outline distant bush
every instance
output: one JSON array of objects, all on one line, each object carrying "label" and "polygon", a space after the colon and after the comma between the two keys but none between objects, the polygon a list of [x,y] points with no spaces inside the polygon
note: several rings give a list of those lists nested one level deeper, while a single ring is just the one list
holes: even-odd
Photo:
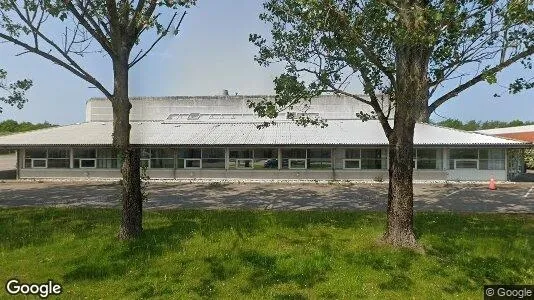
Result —
[{"label": "distant bush", "polygon": [[20,123],[16,121],[12,120],[6,120],[0,123],[0,135],[10,134],[14,133],[30,131],[40,129],[48,128],[57,126],[46,121],[43,123],[38,123],[34,124],[30,122],[22,122]]},{"label": "distant bush", "polygon": [[528,125],[533,125],[534,121],[529,121],[513,120],[509,122],[492,120],[490,121],[479,121],[471,120],[464,123],[457,119],[448,119],[438,122],[432,121],[429,123],[445,127],[463,130],[470,131],[490,129],[498,128],[511,127],[521,126]]}]

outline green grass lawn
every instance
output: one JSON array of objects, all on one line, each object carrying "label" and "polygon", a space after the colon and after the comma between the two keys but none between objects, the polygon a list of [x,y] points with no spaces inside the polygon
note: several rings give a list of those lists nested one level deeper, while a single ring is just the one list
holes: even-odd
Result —
[{"label": "green grass lawn", "polygon": [[132,298],[239,298],[256,299],[381,298],[385,299],[414,298],[482,298],[482,285],[492,283],[513,284],[534,284],[534,215],[421,213],[416,216],[416,232],[427,253],[421,254],[405,250],[395,250],[377,243],[385,225],[385,215],[381,213],[341,212],[189,211],[149,212],[145,214],[145,234],[140,240],[120,243],[115,237],[118,230],[120,211],[110,209],[89,209],[25,208],[0,210],[0,278],[2,285],[10,278],[15,277],[25,282],[45,282],[50,278],[62,284],[65,298],[104,298],[109,299]]}]

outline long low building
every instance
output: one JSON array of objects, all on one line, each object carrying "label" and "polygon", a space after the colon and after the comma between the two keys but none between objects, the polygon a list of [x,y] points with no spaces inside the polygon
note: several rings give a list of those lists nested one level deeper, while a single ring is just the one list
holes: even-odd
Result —
[{"label": "long low building", "polygon": [[[315,99],[301,111],[297,107],[289,114],[302,114],[326,119],[328,126],[324,128],[313,126],[297,126],[286,114],[276,119],[274,124],[265,128],[257,128],[266,121],[256,117],[248,107],[248,101],[257,101],[262,96],[219,96],[205,97],[133,98],[131,144],[142,149],[142,164],[151,178],[180,179],[214,178],[219,179],[249,179],[388,180],[388,143],[381,126],[377,120],[362,121],[356,117],[356,113],[369,110],[365,106],[348,98],[325,96]],[[16,149],[18,178],[35,178],[96,177],[113,178],[120,177],[120,158],[112,147],[112,116],[110,102],[105,99],[90,99],[87,103],[86,122],[77,124],[0,137],[0,148]],[[514,162],[519,156],[517,150],[530,146],[524,142],[419,123],[415,129],[414,180],[487,180],[492,177],[498,180],[507,180],[517,172]]]}]

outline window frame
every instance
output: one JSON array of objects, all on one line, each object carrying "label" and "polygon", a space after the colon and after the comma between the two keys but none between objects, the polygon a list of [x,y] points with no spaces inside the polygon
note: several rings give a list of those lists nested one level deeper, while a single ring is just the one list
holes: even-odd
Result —
[{"label": "window frame", "polygon": [[[288,169],[291,170],[306,170],[307,168],[307,159],[295,158],[289,158],[288,161]],[[292,162],[294,162],[295,161],[304,161],[304,167],[302,168],[297,168],[291,167]]]},{"label": "window frame", "polygon": [[[48,158],[30,158],[31,162],[31,169],[47,169],[48,167]],[[43,167],[37,167],[34,165],[34,161],[43,161],[45,162],[45,166]]]},{"label": "window frame", "polygon": [[[80,158],[79,161],[79,169],[96,169],[97,163],[97,159],[95,158]],[[94,165],[93,167],[83,167],[82,165],[82,161],[93,161]]]},{"label": "window frame", "polygon": [[[479,170],[479,159],[453,159],[454,163],[454,170]],[[460,161],[465,161],[476,162],[476,168],[458,168],[457,166],[457,162]]]},{"label": "window frame", "polygon": [[[235,161],[235,168],[238,169],[254,169],[254,159],[252,158],[236,158]],[[250,167],[240,167],[239,162],[241,161],[249,161],[250,163]]]},{"label": "window frame", "polygon": [[[183,158],[184,162],[184,169],[202,169],[202,159],[200,158]],[[199,167],[188,167],[187,164],[188,161],[199,161]]]},{"label": "window frame", "polygon": [[[361,170],[361,159],[348,158],[344,158],[346,159],[343,159],[343,169],[354,170]],[[346,166],[346,162],[352,162],[354,161],[358,161],[358,168],[351,168]]]}]

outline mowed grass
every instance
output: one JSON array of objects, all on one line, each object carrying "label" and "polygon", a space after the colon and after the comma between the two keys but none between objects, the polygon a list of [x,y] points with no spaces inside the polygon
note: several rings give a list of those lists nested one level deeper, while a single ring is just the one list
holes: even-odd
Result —
[{"label": "mowed grass", "polygon": [[421,243],[426,250],[424,254],[390,248],[377,242],[384,229],[385,214],[356,212],[176,211],[146,212],[143,237],[136,241],[122,242],[115,238],[119,224],[120,211],[109,209],[24,208],[20,209],[1,209],[0,214],[0,280],[4,283],[13,276],[25,282],[45,282],[50,279],[62,284],[65,298],[100,298],[111,299],[136,298],[187,299],[210,298],[257,299],[379,298],[386,299],[413,298],[439,299],[455,297],[481,299],[483,284],[534,284],[534,215],[425,213],[416,215],[416,232]]}]

